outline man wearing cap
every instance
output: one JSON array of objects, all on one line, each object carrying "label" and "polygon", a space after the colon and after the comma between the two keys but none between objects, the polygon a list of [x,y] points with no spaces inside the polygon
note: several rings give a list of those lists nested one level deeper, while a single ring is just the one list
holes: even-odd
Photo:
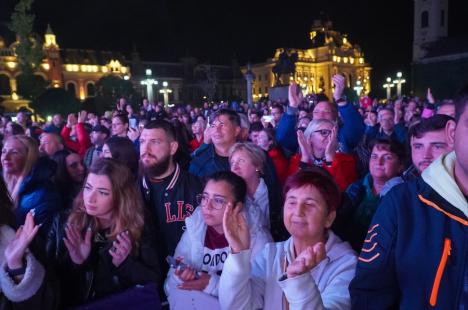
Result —
[{"label": "man wearing cap", "polygon": [[109,129],[102,125],[98,124],[99,125],[94,126],[90,135],[91,146],[86,152],[84,156],[83,160],[85,164],[89,169],[93,162],[99,158],[102,151],[102,148],[105,142],[110,135]]}]

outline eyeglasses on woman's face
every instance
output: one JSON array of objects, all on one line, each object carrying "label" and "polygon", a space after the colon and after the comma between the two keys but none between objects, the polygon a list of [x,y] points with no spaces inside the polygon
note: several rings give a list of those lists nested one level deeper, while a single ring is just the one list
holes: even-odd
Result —
[{"label": "eyeglasses on woman's face", "polygon": [[222,196],[218,196],[216,195],[210,198],[209,194],[204,193],[202,194],[198,194],[196,197],[198,205],[202,206],[203,207],[207,207],[211,200],[211,207],[217,210],[219,210],[223,208],[228,204],[228,200]]},{"label": "eyeglasses on woman's face", "polygon": [[328,137],[331,133],[332,131],[328,129],[322,129],[313,131],[315,133],[321,133],[319,134],[323,137]]}]

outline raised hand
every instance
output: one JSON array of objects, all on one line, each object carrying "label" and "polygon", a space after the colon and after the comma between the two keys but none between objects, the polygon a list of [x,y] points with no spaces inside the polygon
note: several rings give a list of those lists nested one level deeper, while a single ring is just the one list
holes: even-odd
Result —
[{"label": "raised hand", "polygon": [[301,103],[303,99],[303,95],[301,90],[300,90],[298,85],[294,82],[292,82],[289,86],[289,91],[288,96],[289,102],[289,106],[293,108],[298,108],[299,104]]},{"label": "raised hand", "polygon": [[129,236],[128,231],[124,231],[126,232],[119,233],[117,236],[117,240],[113,242],[113,245],[109,252],[112,257],[112,263],[113,263],[115,267],[119,267],[125,260],[129,255],[131,253],[132,247],[132,243]]},{"label": "raised hand", "polygon": [[333,83],[335,87],[334,88],[333,97],[337,102],[341,97],[342,99],[343,92],[345,88],[345,79],[341,74],[337,74],[332,77],[332,79]]},{"label": "raised hand", "polygon": [[320,242],[312,246],[308,247],[298,255],[294,261],[287,267],[286,272],[288,278],[293,278],[308,272],[318,265],[326,256],[325,248],[324,243]]},{"label": "raised hand", "polygon": [[337,136],[338,130],[337,126],[334,126],[329,136],[328,137],[328,141],[326,146],[325,153],[326,161],[328,162],[332,162],[335,157],[339,145]]},{"label": "raised hand", "polygon": [[223,226],[225,237],[229,244],[232,253],[238,253],[244,250],[248,250],[250,247],[250,234],[248,225],[246,220],[240,211],[242,208],[238,205],[235,209],[230,202],[226,207],[223,217]]},{"label": "raised hand", "polygon": [[140,131],[136,128],[129,127],[128,130],[127,135],[130,140],[134,142],[135,141],[139,138],[140,134]]},{"label": "raised hand", "polygon": [[430,88],[428,88],[427,91],[426,98],[429,103],[434,104],[435,102],[435,100],[432,93]]},{"label": "raised hand", "polygon": [[297,132],[297,138],[300,149],[301,155],[301,162],[308,163],[313,156],[313,150],[312,146],[306,138],[303,131],[299,130]]},{"label": "raised hand", "polygon": [[85,234],[85,237],[83,238],[76,228],[68,224],[65,228],[66,238],[64,238],[64,243],[67,249],[68,249],[69,255],[72,261],[76,264],[81,265],[88,257],[90,253],[91,249],[91,242],[92,232],[91,228],[88,228]]},{"label": "raised hand", "polygon": [[23,258],[27,248],[36,235],[39,229],[40,225],[35,225],[33,217],[34,213],[33,208],[26,216],[25,223],[17,230],[16,235],[14,239],[10,241],[4,252],[5,258],[9,269],[17,269],[23,267]]},{"label": "raised hand", "polygon": [[209,123],[204,132],[203,141],[204,139],[203,143],[208,144],[212,143],[211,142],[211,138],[212,132],[216,129],[213,127],[211,127],[211,123],[210,125]]},{"label": "raised hand", "polygon": [[87,117],[87,111],[86,111],[82,110],[84,111],[78,112],[78,123],[84,123],[86,121]]}]

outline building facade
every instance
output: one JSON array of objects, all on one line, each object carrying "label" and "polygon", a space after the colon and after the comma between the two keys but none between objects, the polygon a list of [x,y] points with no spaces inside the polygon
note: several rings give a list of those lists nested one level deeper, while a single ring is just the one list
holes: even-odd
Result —
[{"label": "building facade", "polygon": [[[58,45],[55,34],[51,30],[49,25],[44,36],[43,51],[45,56],[39,68],[36,69],[34,74],[43,79],[49,82],[49,87],[53,87],[57,88],[62,87],[74,94],[76,97],[82,100],[95,95],[95,83],[104,76],[111,74],[121,77],[130,76],[130,68],[125,65],[126,61],[123,55],[118,53],[104,51],[69,49],[63,49]],[[21,99],[17,92],[18,87],[17,82],[17,78],[21,73],[15,51],[17,41],[8,46],[3,38],[0,37],[0,95],[4,100],[2,103],[7,110],[14,110],[22,106],[27,106],[27,101]]]},{"label": "building facade", "polygon": [[413,50],[412,75],[412,89],[415,95],[424,98],[428,87],[430,88],[435,97],[441,99],[448,98],[452,98],[456,91],[465,85],[468,81],[468,37],[452,37],[449,35],[448,22],[449,14],[448,10],[449,4],[449,0],[414,0]]},{"label": "building facade", "polygon": [[[273,57],[262,63],[252,64],[251,69],[255,77],[253,84],[253,99],[256,100],[268,96],[269,89],[275,86],[275,77],[272,71],[273,68],[283,53],[290,55],[297,53],[298,58],[295,64],[295,74],[281,76],[281,80],[283,84],[287,84],[291,80],[296,81],[301,87],[305,94],[316,93],[314,94],[325,93],[330,99],[332,95],[332,76],[338,73],[345,74],[348,87],[352,88],[358,84],[363,87],[362,92],[363,95],[368,94],[371,89],[370,78],[371,68],[364,58],[364,54],[359,46],[351,44],[346,35],[334,30],[331,22],[324,22],[316,19],[310,33],[310,38],[311,42],[310,47],[306,49],[290,48],[277,48]],[[243,74],[247,71],[247,67],[242,67]]]}]

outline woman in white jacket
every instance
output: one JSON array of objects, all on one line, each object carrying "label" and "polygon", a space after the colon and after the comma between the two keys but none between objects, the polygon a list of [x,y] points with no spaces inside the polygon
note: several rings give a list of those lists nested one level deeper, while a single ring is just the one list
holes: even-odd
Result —
[{"label": "woman in white jacket", "polygon": [[[164,286],[165,291],[172,309],[189,309],[187,302],[197,305],[204,305],[208,310],[219,308],[219,304],[217,300],[219,280],[225,260],[230,251],[228,243],[224,236],[223,219],[225,208],[229,205],[234,209],[242,212],[247,189],[244,180],[232,172],[225,171],[216,173],[208,179],[203,192],[199,197],[199,206],[190,217],[186,219],[186,229],[175,251],[174,257],[183,262],[186,266],[183,270],[179,267],[170,269]],[[266,243],[272,241],[270,234],[264,227],[249,228],[249,237],[252,241],[250,249],[254,254],[260,251]]]},{"label": "woman in white jacket", "polygon": [[340,202],[339,191],[333,179],[317,168],[309,171],[301,171],[289,178],[285,186],[284,223],[291,236],[287,241],[267,244],[261,253],[255,256],[252,265],[250,261],[252,256],[249,244],[249,235],[245,219],[234,209],[227,207],[224,218],[224,232],[231,248],[231,253],[226,260],[219,287],[219,298],[221,309],[350,309],[350,300],[348,285],[354,275],[356,263],[356,255],[348,244],[343,242],[329,229],[335,218],[337,208]]},{"label": "woman in white jacket", "polygon": [[230,148],[229,155],[229,159],[231,171],[243,178],[247,185],[247,192],[245,204],[245,209],[247,216],[247,220],[249,227],[262,226],[269,230],[270,228],[270,215],[268,189],[265,182],[261,176],[262,170],[265,164],[266,158],[265,152],[259,147],[252,143],[247,142],[245,143],[237,143]]}]

